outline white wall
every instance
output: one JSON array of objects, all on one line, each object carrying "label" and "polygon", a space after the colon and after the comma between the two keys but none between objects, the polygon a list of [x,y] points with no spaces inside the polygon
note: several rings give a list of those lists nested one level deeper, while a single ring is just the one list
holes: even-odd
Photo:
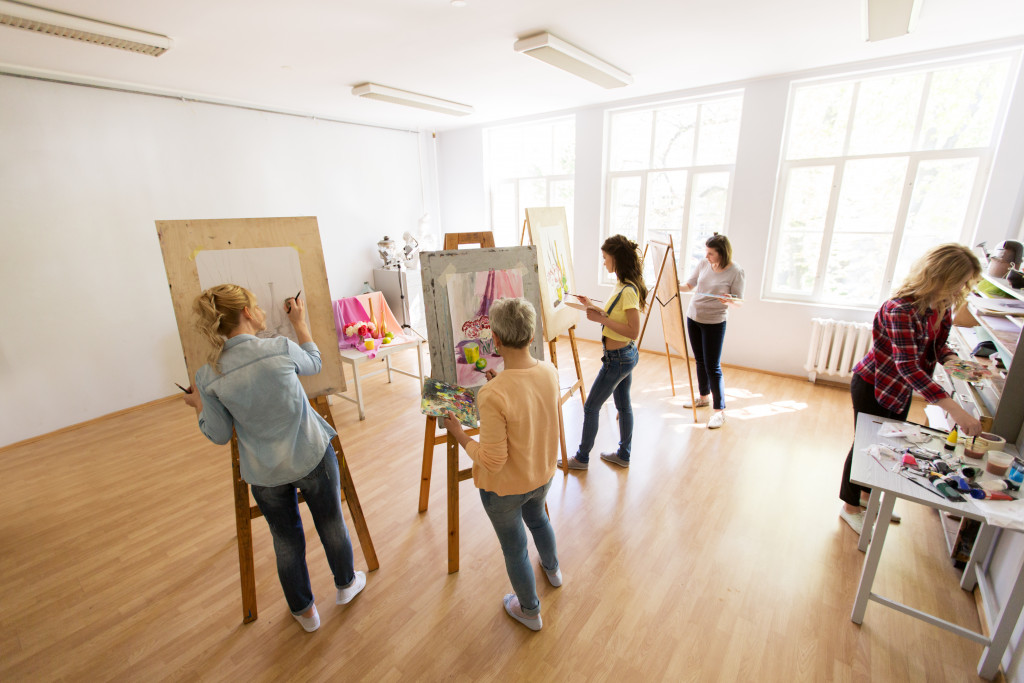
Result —
[{"label": "white wall", "polygon": [[[731,311],[723,356],[724,363],[798,376],[804,375],[803,365],[806,359],[812,317],[826,317],[859,322],[870,321],[875,311],[763,300],[761,295],[787,100],[791,80],[874,67],[885,67],[922,59],[914,56],[791,75],[683,92],[573,111],[577,125],[574,264],[579,289],[602,299],[611,288],[599,286],[599,248],[604,210],[603,151],[605,111],[609,108],[738,88],[744,90],[744,107],[727,235],[733,243],[735,261],[745,269],[747,280],[746,305]],[[487,226],[481,126],[439,133],[439,180],[444,232],[480,229],[481,220]],[[1020,192],[1024,178],[1024,78],[1020,74],[1007,119],[1003,148],[993,161],[992,177],[979,218],[976,242],[986,238],[991,248],[998,240],[1015,237],[1021,223],[1022,201]],[[659,317],[655,311],[643,342],[644,349],[665,351]],[[597,339],[598,327],[583,322],[577,331],[580,337]],[[927,55],[931,58],[964,54],[962,49]],[[567,112],[552,112],[535,118],[545,118]]]},{"label": "white wall", "polygon": [[423,157],[416,134],[82,87],[0,76],[0,382],[0,446],[175,393],[173,382],[188,382],[154,220],[173,219],[312,215],[318,217],[332,299],[355,293],[379,262],[374,244],[386,233],[393,236],[415,229],[423,210],[420,169]]}]

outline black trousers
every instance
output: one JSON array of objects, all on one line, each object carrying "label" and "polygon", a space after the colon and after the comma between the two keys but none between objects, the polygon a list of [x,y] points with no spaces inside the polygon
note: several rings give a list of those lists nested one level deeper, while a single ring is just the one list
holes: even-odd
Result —
[{"label": "black trousers", "polygon": [[[854,426],[856,430],[857,417],[859,413],[865,413],[884,418],[905,421],[909,414],[910,402],[901,412],[894,412],[880,405],[874,397],[874,385],[855,374],[850,386],[854,417]],[[840,497],[843,502],[853,506],[860,506],[861,493],[869,493],[870,489],[854,484],[850,480],[853,451],[852,445],[846,458],[840,490]]]}]

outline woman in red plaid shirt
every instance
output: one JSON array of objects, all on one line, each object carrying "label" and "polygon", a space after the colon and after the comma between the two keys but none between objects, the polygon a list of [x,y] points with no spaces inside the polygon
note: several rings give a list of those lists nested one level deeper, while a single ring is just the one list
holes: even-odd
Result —
[{"label": "woman in red plaid shirt", "polygon": [[[963,304],[970,289],[981,275],[981,266],[976,256],[965,246],[951,243],[934,247],[916,261],[906,279],[891,299],[884,302],[874,317],[871,348],[855,368],[851,388],[855,425],[858,413],[863,412],[889,419],[907,420],[913,391],[918,391],[928,403],[942,407],[963,433],[972,436],[982,433],[980,421],[968,413],[931,378],[937,364],[956,359],[957,355],[947,345],[953,312]],[[844,506],[840,516],[859,534],[863,527],[865,502],[870,490],[850,482],[850,473],[853,450],[852,445],[845,463],[840,493]]]}]

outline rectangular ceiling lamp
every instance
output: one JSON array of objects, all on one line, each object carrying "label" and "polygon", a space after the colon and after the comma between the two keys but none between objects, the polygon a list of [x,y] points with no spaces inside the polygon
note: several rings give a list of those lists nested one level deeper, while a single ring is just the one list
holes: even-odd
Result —
[{"label": "rectangular ceiling lamp", "polygon": [[862,0],[862,17],[863,37],[865,41],[872,42],[899,37],[910,33],[913,29],[919,13],[922,0]]},{"label": "rectangular ceiling lamp", "polygon": [[472,106],[371,83],[363,83],[352,88],[352,94],[356,96],[379,100],[412,107],[458,116],[473,114],[474,110]]},{"label": "rectangular ceiling lamp", "polygon": [[4,25],[129,51],[156,57],[161,55],[171,47],[173,42],[169,37],[94,20],[8,0],[0,0],[0,25]]},{"label": "rectangular ceiling lamp", "polygon": [[606,88],[615,88],[633,84],[633,79],[631,75],[551,34],[544,32],[518,40],[514,45],[515,51],[537,58],[561,69]]}]

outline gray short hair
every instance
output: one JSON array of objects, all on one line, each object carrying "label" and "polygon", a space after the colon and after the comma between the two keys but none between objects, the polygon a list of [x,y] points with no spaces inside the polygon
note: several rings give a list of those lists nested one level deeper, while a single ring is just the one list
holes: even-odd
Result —
[{"label": "gray short hair", "polygon": [[503,345],[513,348],[524,348],[529,344],[534,335],[536,322],[536,311],[530,302],[522,298],[500,298],[492,304],[489,313],[490,324],[492,332],[498,337]]}]

